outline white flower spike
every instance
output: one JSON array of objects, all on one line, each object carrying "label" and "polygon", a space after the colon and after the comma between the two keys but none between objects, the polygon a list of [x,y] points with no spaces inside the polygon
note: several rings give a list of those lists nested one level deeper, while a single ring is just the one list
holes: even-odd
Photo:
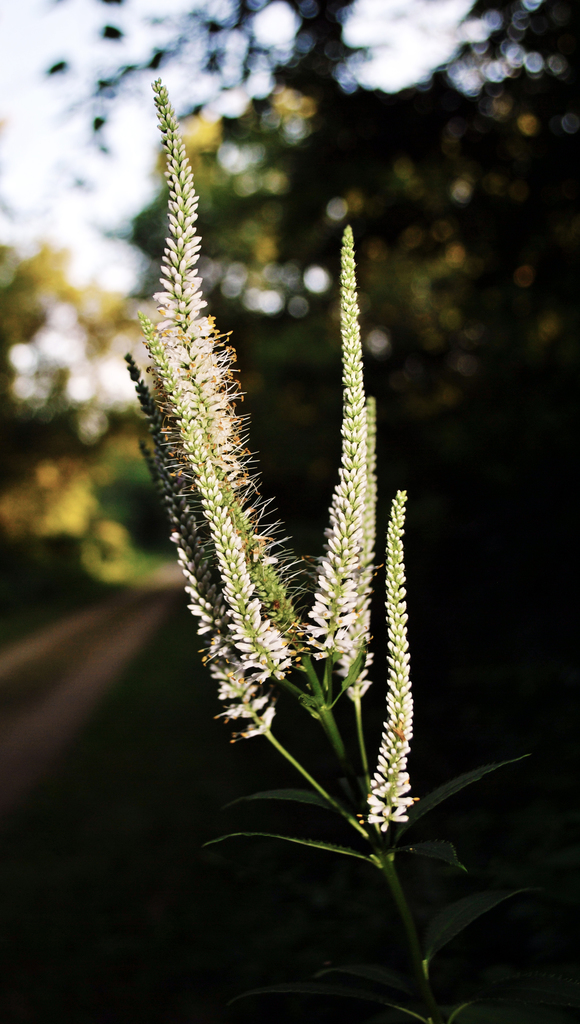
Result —
[{"label": "white flower spike", "polygon": [[351,666],[361,649],[366,648],[365,665],[355,682],[347,688],[347,694],[351,700],[356,701],[363,697],[371,684],[368,678],[368,670],[373,662],[374,655],[369,646],[371,638],[370,631],[370,611],[375,552],[377,487],[376,470],[376,400],[372,397],[368,397],[366,403],[367,438],[365,504],[363,518],[363,545],[361,555],[361,569],[358,591],[357,618],[350,628],[354,648],[340,659],[338,674],[344,678],[348,676]]},{"label": "white flower spike", "polygon": [[[195,270],[201,242],[194,229],[198,199],[178,124],[164,87],[156,81],[154,89],[168,168],[170,233],[163,258],[162,281],[165,291],[156,295],[163,320],[155,327],[145,316],[140,319],[160,387],[165,394],[164,410],[169,428],[168,443],[182,460],[181,470],[191,479],[211,535],[221,582],[221,594],[227,610],[225,617],[202,592],[196,579],[188,573],[191,609],[201,620],[200,628],[207,636],[213,670],[220,683],[222,697],[229,701],[228,717],[253,717],[256,728],[246,735],[268,728],[274,712],[270,698],[259,687],[267,678],[283,678],[292,663],[290,645],[274,621],[292,612],[285,590],[273,567],[275,560],[258,533],[258,514],[244,509],[244,499],[256,489],[246,469],[247,456],[241,437],[242,421],[232,404],[239,392],[231,373],[232,350],[224,345],[210,318],[200,315],[205,304]],[[180,553],[180,563],[185,564],[187,552]]]},{"label": "white flower spike", "polygon": [[364,546],[364,524],[366,485],[366,450],[367,432],[362,355],[358,317],[353,239],[351,227],[347,227],[344,232],[341,259],[341,328],[343,355],[343,378],[344,390],[341,467],[330,510],[330,527],[326,532],[327,538],[326,551],[320,562],[314,606],[308,615],[316,625],[309,627],[310,643],[315,649],[315,658],[325,658],[337,654],[349,656],[358,653],[356,640],[360,618],[359,593],[361,578],[361,556]]},{"label": "white flower spike", "polygon": [[371,790],[368,801],[370,811],[368,821],[379,825],[382,832],[387,831],[390,822],[402,822],[407,820],[406,810],[412,805],[409,776],[406,770],[412,732],[413,708],[409,667],[409,659],[406,625],[407,621],[405,579],[402,538],[404,530],[406,491],[399,491],[394,499],[387,535],[387,598],[386,602],[388,635],[389,692],[387,698],[388,715],[384,724],[377,768],[371,781]]}]

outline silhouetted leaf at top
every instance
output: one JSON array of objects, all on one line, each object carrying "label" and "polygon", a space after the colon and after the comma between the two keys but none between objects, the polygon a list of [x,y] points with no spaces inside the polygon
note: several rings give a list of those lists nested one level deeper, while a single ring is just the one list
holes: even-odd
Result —
[{"label": "silhouetted leaf at top", "polygon": [[162,60],[164,56],[165,52],[164,50],[157,50],[153,55],[150,61],[147,66],[150,69],[154,70],[158,69]]},{"label": "silhouetted leaf at top", "polygon": [[117,40],[122,39],[124,34],[119,28],[112,26],[108,25],[103,28],[102,33],[103,38]]}]

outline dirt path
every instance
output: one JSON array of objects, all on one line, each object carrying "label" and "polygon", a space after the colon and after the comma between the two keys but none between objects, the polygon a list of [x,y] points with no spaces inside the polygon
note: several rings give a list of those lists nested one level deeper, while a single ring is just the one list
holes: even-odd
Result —
[{"label": "dirt path", "polygon": [[80,727],[85,723],[98,700],[119,677],[128,663],[150,639],[174,606],[182,589],[182,577],[170,572],[166,578],[151,581],[150,587],[127,591],[97,606],[70,616],[13,645],[0,656],[0,688],[7,686],[22,673],[42,676],[43,665],[52,661],[58,672],[59,658],[64,657],[63,670],[50,688],[36,699],[32,697],[9,716],[0,739],[0,815],[11,810],[47,772],[56,758],[72,740]]}]

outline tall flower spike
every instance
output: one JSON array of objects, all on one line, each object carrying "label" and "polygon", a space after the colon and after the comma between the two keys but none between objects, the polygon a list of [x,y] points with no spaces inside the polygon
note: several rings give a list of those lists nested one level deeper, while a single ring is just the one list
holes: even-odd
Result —
[{"label": "tall flower spike", "polygon": [[413,706],[409,668],[409,658],[406,625],[407,621],[405,579],[402,538],[404,531],[406,492],[400,490],[394,499],[387,535],[387,598],[386,602],[388,635],[389,692],[387,698],[387,718],[384,724],[377,768],[371,781],[371,792],[368,799],[370,812],[367,821],[380,825],[381,831],[387,831],[390,822],[407,821],[406,809],[414,802],[409,795],[410,787],[409,775],[406,770],[412,732]]},{"label": "tall flower spike", "polygon": [[193,176],[179,130],[179,125],[169,101],[166,89],[158,79],[153,85],[163,143],[167,153],[167,168],[166,175],[170,192],[169,207],[170,236],[167,240],[162,261],[162,284],[166,290],[153,296],[162,304],[160,311],[166,313],[167,321],[159,325],[159,329],[178,327],[188,334],[196,322],[200,310],[206,306],[201,290],[201,279],[196,276],[194,269],[199,257],[201,238],[196,234],[194,226],[197,216],[198,199],[194,187]]},{"label": "tall flower spike", "polygon": [[344,231],[341,259],[341,327],[343,358],[343,383],[344,387],[341,467],[330,510],[330,526],[326,533],[328,540],[318,571],[314,606],[308,615],[316,624],[309,629],[311,645],[316,649],[315,657],[322,658],[336,654],[348,655],[357,649],[350,630],[359,617],[357,608],[359,593],[366,486],[366,422],[362,356],[357,304],[354,251],[352,229],[348,226]]},{"label": "tall flower spike", "polygon": [[366,453],[366,478],[365,501],[363,521],[363,549],[361,559],[362,568],[367,570],[369,578],[372,574],[372,564],[375,556],[376,528],[377,480],[376,473],[376,401],[374,397],[369,396],[366,401],[367,448]]},{"label": "tall flower spike", "polygon": [[370,610],[372,590],[373,566],[375,556],[377,488],[376,467],[376,400],[369,396],[366,402],[367,443],[366,450],[366,482],[363,521],[363,543],[361,555],[361,572],[358,590],[357,619],[350,629],[355,648],[341,658],[338,674],[346,678],[353,662],[361,648],[366,647],[365,665],[355,682],[346,691],[351,700],[362,698],[372,683],[368,678],[368,670],[375,656],[368,646],[370,642]]},{"label": "tall flower spike", "polygon": [[[181,470],[193,483],[211,534],[226,609],[227,634],[212,637],[215,667],[231,681],[231,699],[243,703],[243,709],[230,709],[230,717],[252,717],[258,728],[272,718],[267,701],[256,687],[270,676],[281,678],[291,665],[290,648],[272,619],[292,609],[283,586],[275,572],[267,538],[260,537],[257,513],[244,509],[244,499],[254,488],[246,467],[247,457],[240,434],[243,424],[232,403],[238,393],[231,371],[232,353],[207,318],[199,315],[204,304],[195,271],[200,241],[194,231],[197,203],[192,174],[179,133],[178,123],[164,87],[156,81],[154,90],[168,166],[170,235],[163,260],[163,292],[156,295],[164,320],[156,327],[143,315],[140,319],[161,391],[165,391],[165,415],[169,430],[169,444],[182,460]],[[193,592],[195,582],[191,580],[194,613],[212,619],[212,611],[201,599],[207,595]],[[272,613],[264,609],[261,594],[271,603]]]}]

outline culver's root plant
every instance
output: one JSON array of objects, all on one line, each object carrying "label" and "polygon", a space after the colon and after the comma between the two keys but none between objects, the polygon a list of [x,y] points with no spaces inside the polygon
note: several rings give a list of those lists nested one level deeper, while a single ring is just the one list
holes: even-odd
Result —
[{"label": "culver's root plant", "polygon": [[[153,390],[148,389],[131,357],[126,357],[153,440],[153,449],[143,451],[166,507],[193,614],[205,647],[204,660],[217,685],[224,721],[234,723],[233,739],[264,737],[308,784],[308,788],[261,792],[260,798],[293,800],[338,813],[357,838],[354,847],[288,836],[275,837],[366,862],[383,875],[400,919],[407,946],[410,971],[407,978],[387,964],[349,965],[320,972],[315,981],[275,986],[254,991],[327,994],[373,1001],[391,1010],[390,1020],[409,1019],[440,1024],[469,1019],[470,1008],[479,1002],[490,1008],[502,1001],[511,1006],[510,1021],[528,1020],[526,1004],[580,1007],[580,983],[547,975],[518,975],[489,986],[456,1006],[441,1006],[429,979],[431,958],[475,919],[518,892],[503,890],[478,892],[442,909],[420,937],[397,873],[396,857],[412,854],[439,859],[461,870],[453,845],[440,840],[405,845],[404,834],[432,808],[501,765],[487,765],[464,774],[419,800],[412,792],[407,763],[414,728],[408,643],[403,539],[407,493],[400,491],[394,496],[386,543],[386,623],[388,634],[388,667],[373,666],[376,684],[385,690],[386,713],[379,751],[366,752],[361,704],[371,683],[370,600],[375,558],[375,403],[364,391],[352,230],[344,231],[341,261],[341,327],[344,389],[341,462],[330,508],[325,550],[312,576],[310,597],[298,592],[298,569],[269,522],[246,442],[246,422],[236,409],[240,392],[233,372],[234,352],[205,309],[196,267],[201,241],[195,230],[197,202],[193,177],[166,90],[158,80],[153,89],[167,161],[169,193],[169,233],[163,258],[158,324],[140,317],[152,364]],[[276,697],[285,690],[322,729],[347,782],[339,797],[329,791],[280,742],[276,734]],[[352,735],[344,742],[333,712],[339,699],[352,705]],[[339,986],[318,979],[332,971],[357,979]],[[246,832],[233,835],[272,835]]]}]

